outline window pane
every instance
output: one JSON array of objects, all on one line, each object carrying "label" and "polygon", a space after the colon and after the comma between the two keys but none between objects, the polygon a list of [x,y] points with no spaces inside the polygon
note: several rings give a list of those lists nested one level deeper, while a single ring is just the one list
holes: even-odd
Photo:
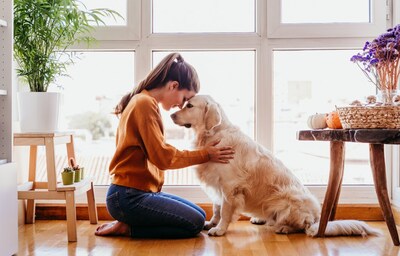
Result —
[{"label": "window pane", "polygon": [[[297,130],[307,129],[307,116],[317,113],[325,113],[335,110],[335,106],[345,106],[355,99],[363,100],[366,96],[375,94],[375,85],[369,82],[355,64],[350,61],[350,57],[360,50],[308,50],[304,51],[274,51],[274,152],[278,158],[284,161],[291,170],[306,184],[327,184],[329,172],[329,142],[297,141],[295,135]],[[354,143],[346,143],[346,151],[345,168],[343,184],[373,184],[369,163],[369,157],[368,144]]]},{"label": "window pane", "polygon": [[[187,51],[181,53],[185,60],[196,68],[201,82],[201,88],[199,94],[209,94],[221,105],[227,116],[233,124],[237,125],[250,137],[254,138],[254,93],[255,81],[254,77],[255,71],[255,51]],[[191,149],[194,136],[190,129],[175,125],[170,118],[170,114],[178,110],[177,108],[168,112],[162,110],[166,139],[168,143],[175,146],[180,149]],[[165,185],[193,185],[198,184],[192,167],[177,171],[170,171],[166,172]],[[169,52],[154,52],[153,57],[153,63],[158,64]]]},{"label": "window pane", "polygon": [[[77,52],[80,58],[75,64],[68,67],[68,73],[70,77],[64,77],[56,82],[64,87],[63,94],[63,105],[61,111],[63,118],[60,125],[62,130],[71,130],[75,132],[74,139],[76,159],[79,165],[85,167],[85,175],[92,177],[95,185],[108,185],[110,181],[108,169],[110,160],[115,150],[115,134],[118,123],[117,117],[111,113],[116,105],[124,94],[133,89],[134,81],[133,71],[134,71],[134,52]],[[56,159],[57,171],[60,171],[63,167],[67,166],[67,159],[65,146],[56,147]],[[43,147],[39,147],[38,176],[38,180],[45,180],[45,153]]]},{"label": "window pane", "polygon": [[334,22],[343,23],[347,22],[356,23],[361,22],[370,23],[370,0],[334,0],[336,1],[328,0],[282,0],[282,23],[336,23]]},{"label": "window pane", "polygon": [[106,24],[106,26],[126,26],[127,24],[127,0],[114,0],[110,1],[104,0],[81,0],[81,1],[86,7],[88,9],[105,8],[113,10],[119,13],[122,17],[116,17],[116,18],[105,16],[107,17],[102,17],[102,19]]},{"label": "window pane", "polygon": [[177,32],[185,33],[208,32],[255,32],[255,7],[254,0],[167,0],[153,0],[153,33],[160,33]]}]

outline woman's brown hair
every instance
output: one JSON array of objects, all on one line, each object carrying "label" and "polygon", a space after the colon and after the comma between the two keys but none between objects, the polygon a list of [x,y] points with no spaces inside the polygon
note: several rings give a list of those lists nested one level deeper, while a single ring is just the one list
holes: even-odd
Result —
[{"label": "woman's brown hair", "polygon": [[141,81],[138,86],[135,87],[133,91],[123,96],[119,103],[115,108],[114,113],[118,116],[123,112],[126,107],[133,96],[139,93],[145,89],[150,90],[164,86],[167,82],[172,81],[176,81],[179,83],[178,90],[186,89],[198,93],[200,88],[200,84],[198,76],[196,70],[189,63],[185,62],[182,56],[178,53],[171,53],[164,58],[147,76],[144,80]]}]

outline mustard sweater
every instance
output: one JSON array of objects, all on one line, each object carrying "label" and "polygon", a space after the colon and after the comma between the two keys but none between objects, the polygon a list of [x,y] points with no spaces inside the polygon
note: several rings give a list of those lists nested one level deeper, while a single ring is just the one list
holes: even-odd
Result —
[{"label": "mustard sweater", "polygon": [[182,151],[165,142],[162,120],[158,104],[156,100],[149,95],[148,91],[145,90],[140,93],[132,97],[129,103],[122,113],[116,135],[116,150],[110,164],[109,169],[112,183],[118,185],[130,187],[151,192],[160,192],[164,181],[164,174],[163,170],[172,169],[177,169],[207,162],[210,158],[206,149],[191,151],[186,150]]}]

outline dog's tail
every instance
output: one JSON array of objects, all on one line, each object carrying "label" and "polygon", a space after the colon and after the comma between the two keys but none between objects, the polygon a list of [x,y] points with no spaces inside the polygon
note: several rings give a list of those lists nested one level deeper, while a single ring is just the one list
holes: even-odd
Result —
[{"label": "dog's tail", "polygon": [[[337,220],[335,221],[329,221],[326,228],[325,232],[325,236],[362,236],[364,237],[370,235],[378,236],[382,234],[380,230],[370,227],[368,224],[362,221],[354,220]],[[309,227],[305,230],[307,235],[314,237],[317,235],[318,230],[319,226],[319,222],[316,222]]]}]

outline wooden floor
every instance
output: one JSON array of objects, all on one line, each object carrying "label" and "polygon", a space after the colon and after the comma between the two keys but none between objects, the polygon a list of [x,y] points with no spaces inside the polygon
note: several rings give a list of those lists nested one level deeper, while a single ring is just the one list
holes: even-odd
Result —
[{"label": "wooden floor", "polygon": [[358,237],[311,238],[303,234],[279,235],[274,233],[265,226],[254,225],[247,221],[238,221],[232,224],[224,237],[209,237],[205,231],[195,238],[172,240],[148,239],[133,239],[126,237],[98,237],[93,234],[98,225],[92,225],[87,221],[78,221],[78,242],[67,243],[66,221],[60,220],[37,220],[35,224],[27,224],[19,227],[19,247],[18,256],[33,255],[43,256],[70,255],[92,255],[96,256],[121,255],[155,255],[170,256],[205,255],[210,256],[214,255],[245,256],[249,255],[292,256],[332,255],[336,256],[343,255],[361,255],[366,256],[389,255],[400,255],[400,247],[393,246],[385,222],[367,222],[372,226],[380,229],[384,234],[383,236],[366,238]]}]

